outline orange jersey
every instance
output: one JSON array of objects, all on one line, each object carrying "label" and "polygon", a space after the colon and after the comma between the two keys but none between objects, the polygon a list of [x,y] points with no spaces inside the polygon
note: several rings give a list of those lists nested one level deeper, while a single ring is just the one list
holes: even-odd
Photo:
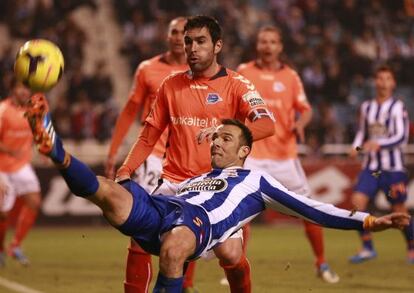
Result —
[{"label": "orange jersey", "polygon": [[311,107],[307,100],[300,77],[293,69],[284,64],[281,69],[276,71],[265,70],[259,67],[254,61],[239,65],[238,72],[247,78],[254,84],[266,103],[275,116],[275,133],[273,136],[254,142],[252,152],[250,156],[257,159],[271,159],[282,160],[297,157],[297,147],[296,136],[292,129],[294,125],[296,112],[310,111]]},{"label": "orange jersey", "polygon": [[11,155],[7,153],[0,151],[0,171],[5,172],[14,172],[18,170],[26,164],[30,162],[32,158],[32,145],[33,137],[28,123],[24,115],[24,109],[15,105],[10,97],[0,102],[0,142],[2,146],[15,153],[15,155]]},{"label": "orange jersey", "polygon": [[210,144],[204,141],[199,145],[196,140],[196,135],[204,128],[220,125],[220,120],[224,118],[235,118],[243,121],[247,118],[252,121],[259,117],[264,112],[269,113],[263,100],[257,92],[253,84],[237,73],[223,67],[216,75],[210,78],[192,78],[190,71],[173,75],[166,79],[160,88],[153,108],[146,121],[154,127],[162,130],[169,127],[169,134],[166,155],[163,167],[163,177],[174,182],[180,182],[186,179],[211,170],[210,151]]},{"label": "orange jersey", "polygon": [[[155,99],[156,93],[163,80],[168,76],[172,74],[188,70],[188,65],[171,65],[165,60],[164,55],[157,55],[157,56],[142,62],[138,67],[135,73],[134,82],[130,91],[129,99],[140,105],[142,110],[141,115],[141,121],[144,122],[148,114]],[[160,157],[164,156],[168,133],[167,129],[166,129],[155,146],[152,154]]]}]

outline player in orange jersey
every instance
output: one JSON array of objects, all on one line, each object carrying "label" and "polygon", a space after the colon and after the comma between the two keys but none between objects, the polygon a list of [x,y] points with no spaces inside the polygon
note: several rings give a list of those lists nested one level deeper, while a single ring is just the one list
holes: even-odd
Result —
[{"label": "player in orange jersey", "polygon": [[[310,196],[310,188],[297,155],[297,138],[304,143],[304,129],[311,119],[312,115],[312,109],[307,100],[299,74],[280,60],[280,55],[283,49],[281,34],[277,27],[267,26],[260,29],[257,35],[256,49],[258,54],[257,59],[239,66],[237,71],[253,82],[271,110],[277,118],[275,125],[275,135],[254,143],[252,154],[245,164],[245,168],[265,170],[290,190],[305,196]],[[305,231],[316,257],[317,274],[325,281],[329,283],[335,283],[339,281],[338,275],[331,270],[324,259],[323,235],[321,227],[305,221]],[[297,119],[296,114],[300,114]]]},{"label": "player in orange jersey", "polygon": [[[217,56],[222,49],[221,28],[215,19],[205,16],[197,16],[188,19],[184,31],[184,39],[187,62],[191,70],[173,75],[164,80],[158,92],[155,103],[140,135],[125,161],[117,173],[117,181],[129,178],[151,152],[156,142],[167,127],[169,132],[165,160],[163,164],[162,181],[156,190],[154,194],[174,194],[179,182],[210,170],[209,145],[204,139],[219,125],[221,118],[228,117],[236,118],[247,123],[252,130],[254,139],[259,139],[272,135],[274,131],[272,115],[268,110],[259,94],[252,83],[237,73],[221,66],[217,62]],[[220,260],[220,265],[225,269],[232,292],[250,292],[250,268],[244,255],[230,254],[232,243],[240,244],[240,238],[232,238],[222,245],[222,251],[216,254]],[[158,279],[167,279],[159,273]]]},{"label": "player in orange jersey", "polygon": [[5,258],[4,241],[7,228],[6,221],[8,212],[13,208],[16,197],[22,196],[25,202],[19,214],[14,235],[7,252],[11,256],[25,266],[29,264],[29,261],[23,253],[20,247],[21,243],[34,223],[41,203],[40,185],[37,177],[30,163],[32,156],[32,147],[33,137],[28,123],[24,115],[24,104],[30,97],[31,92],[28,88],[19,82],[15,81],[13,85],[11,96],[0,102],[0,178],[4,192],[0,206],[0,266],[4,264]]},{"label": "player in orange jersey", "polygon": [[[117,120],[112,139],[106,165],[106,175],[110,178],[114,178],[114,167],[118,150],[130,127],[135,120],[137,115],[140,114],[140,120],[143,124],[155,99],[156,92],[164,79],[171,74],[187,70],[188,68],[185,57],[183,37],[184,29],[186,18],[179,17],[172,20],[169,24],[167,37],[168,51],[164,53],[142,62],[136,70],[132,87],[131,88],[128,100]],[[124,284],[124,290],[128,293],[146,293],[148,289],[152,274],[152,268],[151,255],[147,253],[141,248],[131,239],[127,260],[126,277]],[[168,133],[166,129],[155,145],[153,150],[144,163],[135,172],[137,182],[150,193],[156,186],[162,170],[162,158],[165,152],[165,149]],[[192,267],[187,271],[186,278],[185,287],[192,287],[193,280]]]}]

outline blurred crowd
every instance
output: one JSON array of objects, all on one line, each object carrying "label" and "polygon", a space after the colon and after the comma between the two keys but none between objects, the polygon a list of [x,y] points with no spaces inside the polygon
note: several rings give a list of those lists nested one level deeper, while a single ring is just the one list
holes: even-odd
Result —
[{"label": "blurred crowd", "polygon": [[[398,83],[396,96],[404,100],[410,112],[411,120],[414,120],[414,69],[414,2],[410,0],[264,0],[163,0],[153,1],[131,0],[112,0],[112,4],[123,32],[123,42],[120,52],[129,60],[131,77],[137,65],[142,61],[166,50],[165,38],[166,28],[170,19],[176,16],[202,14],[215,16],[224,28],[224,49],[221,55],[221,63],[234,70],[237,65],[255,57],[255,35],[259,27],[266,24],[278,25],[283,33],[285,60],[300,73],[309,99],[315,110],[314,118],[308,130],[308,145],[317,150],[320,145],[328,143],[350,143],[355,135],[358,108],[362,101],[373,97],[372,71],[376,66],[386,62],[394,68]],[[80,5],[88,5],[96,9],[94,1],[58,0],[8,0],[0,2],[0,21],[8,23],[14,38],[44,37],[55,41],[62,49],[66,59],[72,60],[65,73],[69,75],[68,97],[71,101],[70,105],[63,97],[57,109],[67,121],[58,123],[66,136],[80,139],[91,136],[104,141],[110,137],[110,130],[116,115],[112,94],[112,84],[108,75],[101,73],[105,63],[99,62],[95,76],[84,76],[81,69],[83,44],[86,40],[83,33],[70,18],[69,12]],[[0,73],[2,77],[0,92],[2,96],[6,88],[4,80],[10,70],[14,53],[0,59]]]}]

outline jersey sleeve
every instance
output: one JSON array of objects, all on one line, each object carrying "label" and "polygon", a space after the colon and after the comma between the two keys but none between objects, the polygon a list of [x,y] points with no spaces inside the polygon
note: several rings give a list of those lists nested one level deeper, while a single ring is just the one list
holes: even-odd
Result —
[{"label": "jersey sleeve", "polygon": [[294,99],[294,107],[298,112],[302,113],[311,109],[311,107],[308,101],[304,88],[303,84],[297,72],[296,71],[292,71],[293,76],[292,87],[292,92]]},{"label": "jersey sleeve", "polygon": [[132,101],[137,104],[142,105],[144,100],[148,93],[148,91],[145,80],[145,68],[147,65],[146,61],[145,61],[139,65],[135,72],[134,77],[133,83],[130,90],[128,98],[131,102]]},{"label": "jersey sleeve", "polygon": [[273,114],[267,107],[263,99],[260,94],[256,89],[253,83],[243,76],[238,74],[232,78],[236,79],[235,80],[234,85],[234,89],[235,95],[238,100],[238,113],[237,118],[243,121],[247,118],[251,123],[260,118],[266,117],[274,120]]},{"label": "jersey sleeve", "polygon": [[169,121],[170,114],[169,109],[167,97],[168,90],[167,89],[168,86],[166,82],[169,79],[163,80],[163,82],[157,92],[155,100],[153,105],[147,118],[146,117],[146,122],[150,124],[154,127],[160,130],[164,130],[167,126]]},{"label": "jersey sleeve", "polygon": [[260,180],[260,188],[266,207],[273,209],[284,214],[302,218],[321,225],[325,227],[349,230],[347,229],[363,230],[364,220],[369,214],[361,212],[351,212],[351,211],[338,208],[330,204],[323,203],[294,193],[288,190],[272,177],[265,173]]},{"label": "jersey sleeve", "polygon": [[358,130],[354,139],[352,146],[354,149],[358,147],[361,147],[363,144],[367,135],[367,128],[365,114],[367,106],[367,104],[366,102],[362,104],[360,108],[359,121],[359,125]]}]

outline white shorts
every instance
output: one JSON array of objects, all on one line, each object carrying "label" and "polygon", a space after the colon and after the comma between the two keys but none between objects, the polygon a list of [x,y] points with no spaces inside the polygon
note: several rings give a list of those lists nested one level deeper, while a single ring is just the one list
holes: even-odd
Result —
[{"label": "white shorts", "polygon": [[259,159],[247,158],[244,165],[246,169],[256,169],[268,172],[269,174],[277,180],[289,190],[303,196],[310,197],[310,187],[307,180],[299,159],[276,160],[266,159]]},{"label": "white shorts", "polygon": [[159,178],[161,174],[162,168],[162,158],[153,155],[149,155],[145,162],[135,171],[134,181],[138,183],[142,187],[149,193],[150,193],[157,187]]},{"label": "white shorts", "polygon": [[0,172],[0,178],[5,185],[7,186],[7,190],[3,199],[0,203],[0,211],[5,212],[10,211],[13,207],[16,197],[27,194],[32,193],[40,193],[40,186],[38,178],[30,164],[25,164],[21,169],[17,171],[12,173]]}]

